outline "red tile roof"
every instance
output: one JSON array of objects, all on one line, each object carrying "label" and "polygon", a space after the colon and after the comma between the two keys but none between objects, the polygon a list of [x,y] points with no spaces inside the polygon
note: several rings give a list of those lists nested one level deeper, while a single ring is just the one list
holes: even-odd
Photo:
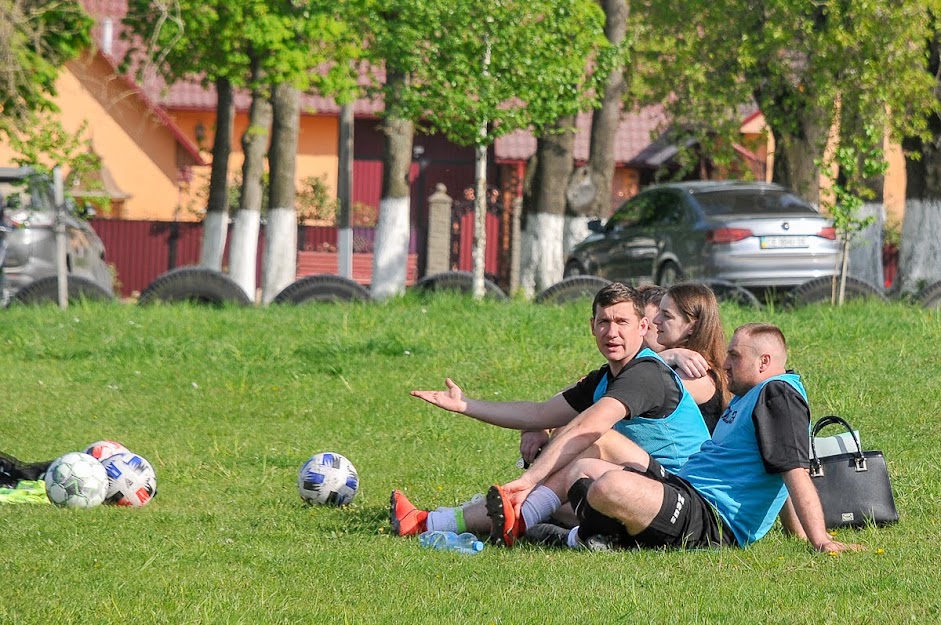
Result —
[{"label": "red tile roof", "polygon": [[[615,161],[619,164],[627,163],[635,157],[640,151],[651,143],[652,138],[667,120],[661,106],[652,106],[635,111],[623,113],[619,124],[615,146]],[[496,139],[495,152],[497,160],[503,162],[522,161],[528,159],[536,150],[536,139],[530,131],[517,131]],[[574,152],[576,161],[587,162],[589,156],[591,117],[591,113],[580,113],[576,122],[577,132],[575,137]]]}]

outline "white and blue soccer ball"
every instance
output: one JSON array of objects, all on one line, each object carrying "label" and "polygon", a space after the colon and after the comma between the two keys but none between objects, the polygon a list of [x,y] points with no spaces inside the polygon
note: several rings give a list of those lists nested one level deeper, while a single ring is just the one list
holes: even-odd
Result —
[{"label": "white and blue soccer ball", "polygon": [[91,455],[100,461],[118,453],[131,451],[122,444],[118,442],[110,440],[102,440],[91,444],[86,448],[84,453]]},{"label": "white and blue soccer ball", "polygon": [[300,497],[308,504],[325,504],[339,506],[345,506],[352,502],[358,491],[359,483],[357,471],[351,462],[341,454],[330,452],[317,453],[307,460],[300,470],[297,481]]},{"label": "white and blue soccer ball", "polygon": [[150,502],[157,493],[157,484],[155,472],[151,464],[141,456],[132,452],[119,452],[101,461],[109,480],[105,502],[112,505],[135,507],[141,507]]},{"label": "white and blue soccer ball", "polygon": [[108,477],[105,469],[99,461],[91,455],[80,452],[70,452],[60,457],[51,463],[46,472],[44,478],[47,496],[52,503],[60,507],[90,508],[100,505],[105,500],[108,488]]}]

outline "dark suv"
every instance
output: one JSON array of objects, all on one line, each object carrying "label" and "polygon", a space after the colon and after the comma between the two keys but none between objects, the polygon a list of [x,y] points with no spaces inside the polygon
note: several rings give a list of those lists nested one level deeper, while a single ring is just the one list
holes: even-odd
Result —
[{"label": "dark suv", "polygon": [[[0,237],[0,255],[5,282],[3,286],[3,302],[20,293],[23,301],[37,301],[54,298],[57,291],[55,228],[56,210],[52,182],[49,176],[27,167],[18,168],[0,167],[0,211],[2,215],[2,233]],[[75,215],[74,206],[68,200],[64,214],[67,240],[66,266],[69,274],[69,296],[77,295],[97,299],[113,297],[112,276],[105,260],[104,245],[89,224]]]}]

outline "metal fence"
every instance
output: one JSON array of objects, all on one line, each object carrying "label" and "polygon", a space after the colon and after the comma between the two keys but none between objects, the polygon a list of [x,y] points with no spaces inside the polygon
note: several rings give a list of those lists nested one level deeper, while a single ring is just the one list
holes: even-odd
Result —
[{"label": "metal fence", "polygon": [[[105,245],[107,262],[115,268],[117,283],[117,292],[126,297],[141,292],[158,276],[177,267],[198,264],[202,241],[203,228],[201,223],[193,222],[133,221],[96,218],[90,223]],[[338,228],[330,226],[298,226],[298,251],[336,251]],[[354,252],[372,253],[375,228],[353,228]],[[262,225],[259,235],[256,263],[256,282],[261,283],[261,267],[264,251],[264,229]],[[408,253],[415,254],[418,246],[415,234],[412,230]],[[227,266],[231,233],[231,226],[223,258],[223,267]]]}]

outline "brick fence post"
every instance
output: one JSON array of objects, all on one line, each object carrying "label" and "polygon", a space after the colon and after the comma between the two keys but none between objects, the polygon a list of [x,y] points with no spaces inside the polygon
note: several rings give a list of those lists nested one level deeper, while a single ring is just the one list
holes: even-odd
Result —
[{"label": "brick fence post", "polygon": [[435,191],[429,198],[429,208],[426,257],[426,275],[431,275],[448,271],[450,266],[451,215],[453,202],[452,198],[448,195],[444,184],[438,183],[435,187]]}]

